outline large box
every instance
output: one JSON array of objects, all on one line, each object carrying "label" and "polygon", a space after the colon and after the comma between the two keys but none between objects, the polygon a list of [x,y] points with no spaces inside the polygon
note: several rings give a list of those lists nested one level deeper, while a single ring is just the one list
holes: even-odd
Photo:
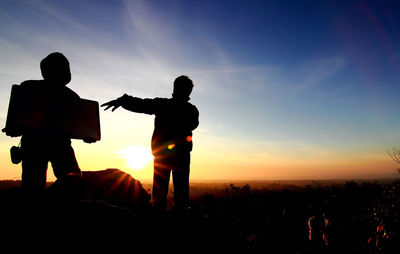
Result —
[{"label": "large box", "polygon": [[5,129],[7,135],[14,136],[18,136],[24,133],[40,133],[61,135],[65,135],[73,139],[91,139],[99,141],[101,137],[100,130],[99,107],[98,102],[84,99],[80,99],[65,101],[50,98],[42,93],[30,90],[29,92],[17,85],[13,85],[12,87]]}]

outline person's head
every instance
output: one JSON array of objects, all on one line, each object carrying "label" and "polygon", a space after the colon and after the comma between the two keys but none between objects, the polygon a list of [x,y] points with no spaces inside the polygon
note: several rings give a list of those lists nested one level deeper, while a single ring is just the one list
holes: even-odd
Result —
[{"label": "person's head", "polygon": [[44,80],[49,81],[57,85],[61,85],[65,86],[70,82],[71,78],[70,68],[68,59],[62,54],[58,52],[54,52],[45,57],[40,63],[41,72]]},{"label": "person's head", "polygon": [[183,75],[178,77],[177,77],[174,82],[173,93],[173,97],[177,99],[189,100],[190,99],[189,97],[192,91],[193,87],[194,86],[192,80],[188,77]]}]

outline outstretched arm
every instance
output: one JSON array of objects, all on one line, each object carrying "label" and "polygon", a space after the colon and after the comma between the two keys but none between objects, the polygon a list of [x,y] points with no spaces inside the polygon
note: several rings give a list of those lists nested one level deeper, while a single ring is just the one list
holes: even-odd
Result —
[{"label": "outstretched arm", "polygon": [[122,107],[125,109],[133,112],[149,114],[154,114],[158,112],[159,108],[162,108],[163,103],[160,103],[164,100],[159,98],[151,99],[144,99],[136,97],[133,97],[126,94],[123,95],[123,96],[117,99],[108,102],[101,105],[102,107],[106,107],[105,110],[112,108],[112,111],[115,111],[117,108]]}]

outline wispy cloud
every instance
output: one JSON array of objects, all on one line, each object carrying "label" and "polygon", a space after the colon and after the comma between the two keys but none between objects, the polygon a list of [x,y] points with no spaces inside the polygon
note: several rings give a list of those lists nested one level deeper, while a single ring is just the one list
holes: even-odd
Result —
[{"label": "wispy cloud", "polygon": [[295,73],[294,79],[296,83],[292,91],[292,92],[296,94],[308,89],[322,84],[330,78],[342,70],[346,65],[346,59],[342,57],[331,57],[315,60],[301,65]]}]

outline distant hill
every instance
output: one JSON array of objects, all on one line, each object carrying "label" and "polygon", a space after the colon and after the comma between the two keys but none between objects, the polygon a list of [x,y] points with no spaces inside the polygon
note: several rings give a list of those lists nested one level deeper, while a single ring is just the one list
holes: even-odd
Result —
[{"label": "distant hill", "polygon": [[[397,178],[380,178],[378,179],[338,179],[316,180],[246,180],[191,180],[190,184],[191,190],[196,191],[207,192],[211,190],[216,190],[214,191],[222,190],[228,187],[232,184],[241,187],[247,184],[254,189],[282,189],[294,187],[304,187],[308,185],[319,184],[322,186],[339,185],[343,185],[347,182],[352,181],[359,183],[368,182],[376,182],[382,184],[389,184],[399,179]],[[20,187],[22,181],[18,180],[0,180],[0,190],[1,190],[13,187]],[[140,182],[144,189],[149,193],[151,193],[152,185],[152,181],[148,180]],[[51,186],[55,182],[47,182],[47,187]],[[172,190],[172,180],[170,184]],[[88,174],[93,171],[87,171]]]},{"label": "distant hill", "polygon": [[0,180],[0,190],[6,189],[9,188],[20,187],[21,183],[21,181],[19,180]]}]

